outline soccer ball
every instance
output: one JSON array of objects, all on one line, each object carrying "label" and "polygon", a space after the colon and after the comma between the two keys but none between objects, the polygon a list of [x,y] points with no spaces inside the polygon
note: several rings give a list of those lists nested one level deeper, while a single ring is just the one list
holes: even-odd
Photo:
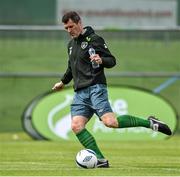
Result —
[{"label": "soccer ball", "polygon": [[76,156],[76,163],[78,167],[82,168],[86,168],[90,169],[91,168],[95,168],[97,164],[97,159],[96,154],[93,150],[89,149],[85,149],[80,151],[79,151]]}]

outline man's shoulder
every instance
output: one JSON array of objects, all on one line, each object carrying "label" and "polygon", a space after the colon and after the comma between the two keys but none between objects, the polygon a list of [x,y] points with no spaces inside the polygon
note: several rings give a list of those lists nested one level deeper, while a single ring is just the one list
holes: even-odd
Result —
[{"label": "man's shoulder", "polygon": [[104,43],[104,41],[103,37],[95,33],[90,36],[89,37],[91,38],[91,42],[93,42]]},{"label": "man's shoulder", "polygon": [[96,33],[93,33],[91,34],[87,37],[91,38],[92,41],[103,40],[104,40],[103,37]]}]

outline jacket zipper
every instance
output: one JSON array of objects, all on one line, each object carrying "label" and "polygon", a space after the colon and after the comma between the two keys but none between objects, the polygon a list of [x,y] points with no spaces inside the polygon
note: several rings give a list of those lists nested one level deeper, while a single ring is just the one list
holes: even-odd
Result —
[{"label": "jacket zipper", "polygon": [[77,59],[78,55],[78,51],[79,53],[78,46],[78,42],[79,41],[75,40],[75,64],[74,62],[76,75],[77,79],[76,77],[76,83],[73,84],[75,84],[75,88],[76,90],[79,82],[79,78],[78,71],[76,68],[76,67],[78,64],[78,57]]}]

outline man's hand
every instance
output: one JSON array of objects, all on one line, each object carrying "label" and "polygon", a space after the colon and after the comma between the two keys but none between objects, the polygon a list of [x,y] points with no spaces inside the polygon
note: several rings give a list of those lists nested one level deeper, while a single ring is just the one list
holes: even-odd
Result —
[{"label": "man's hand", "polygon": [[62,81],[59,81],[61,82],[57,82],[53,87],[52,90],[57,91],[59,91],[63,89],[64,85]]},{"label": "man's hand", "polygon": [[102,60],[100,56],[98,55],[100,54],[95,54],[90,56],[91,62],[94,61],[98,64],[102,64]]}]

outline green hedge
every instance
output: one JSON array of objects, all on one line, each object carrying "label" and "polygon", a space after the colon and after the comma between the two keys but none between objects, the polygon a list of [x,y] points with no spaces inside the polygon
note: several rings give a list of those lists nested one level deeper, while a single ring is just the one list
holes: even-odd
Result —
[{"label": "green hedge", "polygon": [[0,24],[8,24],[12,25],[15,24],[21,25],[23,24],[28,25],[39,24],[37,25],[50,24],[55,24],[56,8],[56,1],[54,0],[1,0],[0,3]]}]

